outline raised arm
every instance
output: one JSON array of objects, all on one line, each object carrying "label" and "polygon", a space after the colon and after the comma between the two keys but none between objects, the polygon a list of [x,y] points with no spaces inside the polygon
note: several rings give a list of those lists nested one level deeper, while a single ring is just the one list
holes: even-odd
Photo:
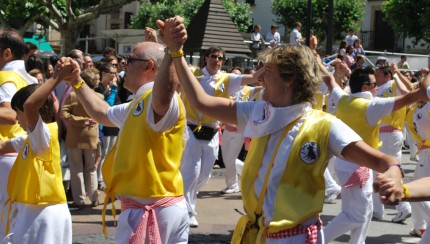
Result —
[{"label": "raised arm", "polygon": [[[100,124],[104,126],[115,127],[115,125],[111,123],[107,115],[107,111],[110,106],[102,98],[98,97],[92,89],[86,85],[82,78],[79,76],[80,70],[78,65],[76,61],[72,60],[73,70],[73,76],[66,80],[71,84],[74,89],[80,102],[81,102],[85,110],[90,116],[92,118]],[[62,63],[63,59],[58,62]]]},{"label": "raised arm", "polygon": [[30,131],[33,131],[36,125],[40,115],[37,111],[41,108],[53,90],[58,84],[60,82],[64,79],[68,77],[72,74],[72,66],[70,62],[71,58],[65,58],[63,63],[56,66],[55,71],[52,77],[46,82],[39,87],[26,101],[23,106],[26,119],[26,123],[27,127]]},{"label": "raised arm", "polygon": [[[401,72],[396,72],[396,70],[398,71],[397,64],[393,63],[392,63],[390,67],[390,68],[392,72],[393,73],[393,78],[399,90],[402,95],[407,93],[411,91],[412,89],[411,85],[409,83],[406,79],[402,79],[398,76],[402,74],[399,73]],[[394,76],[395,73],[398,73],[397,76]]]},{"label": "raised arm", "polygon": [[264,69],[259,69],[253,74],[249,74],[243,75],[243,77],[241,81],[241,86],[243,86],[256,83],[257,81],[258,83],[258,78],[263,72],[264,74]]},{"label": "raised arm", "polygon": [[[236,111],[236,105],[234,101],[230,99],[210,96],[204,90],[189,68],[183,56],[176,58],[172,58],[177,73],[183,89],[192,106],[202,113],[211,117],[215,118],[224,122],[236,125],[237,124]],[[176,17],[165,20],[164,32],[164,40],[171,52],[176,52],[181,50],[184,42],[183,37],[186,36],[186,31],[181,17]]]},{"label": "raised arm", "polygon": [[430,75],[426,75],[419,89],[415,90],[412,91],[400,96],[397,96],[395,99],[394,108],[393,106],[393,111],[400,109],[405,106],[409,105],[415,102],[422,101],[428,101],[430,100],[428,96],[427,90],[430,85]]}]

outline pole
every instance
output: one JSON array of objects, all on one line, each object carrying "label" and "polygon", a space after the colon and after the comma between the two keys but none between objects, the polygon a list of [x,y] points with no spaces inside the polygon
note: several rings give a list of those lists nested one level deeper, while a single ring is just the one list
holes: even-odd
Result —
[{"label": "pole", "polygon": [[309,46],[310,46],[310,32],[312,28],[312,0],[308,0],[308,7],[307,5],[308,13],[307,25],[306,34],[306,45]]},{"label": "pole", "polygon": [[333,21],[334,7],[333,0],[328,0],[328,9],[327,32],[326,51],[326,55],[331,55],[333,50],[332,51],[333,43]]}]

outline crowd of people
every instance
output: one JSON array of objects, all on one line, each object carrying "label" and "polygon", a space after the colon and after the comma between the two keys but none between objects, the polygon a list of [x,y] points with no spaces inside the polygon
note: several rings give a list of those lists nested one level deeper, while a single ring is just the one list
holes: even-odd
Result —
[{"label": "crowd of people", "polygon": [[[220,137],[222,136],[222,154],[226,168],[226,186],[221,193],[228,194],[241,192],[245,213],[238,221],[231,243],[328,243],[346,232],[351,232],[350,243],[364,243],[371,220],[383,218],[385,204],[396,204],[398,213],[391,221],[399,223],[412,215],[414,227],[410,234],[422,237],[421,244],[430,241],[430,233],[425,231],[430,214],[429,207],[430,191],[425,187],[430,177],[427,159],[430,146],[427,103],[430,99],[430,77],[426,68],[417,73],[409,72],[405,57],[397,64],[379,63],[375,66],[363,67],[364,50],[352,29],[339,48],[337,58],[324,63],[317,53],[317,39],[311,36],[311,47],[304,46],[300,22],[294,24],[289,45],[282,45],[275,25],[266,37],[271,47],[256,53],[258,62],[255,69],[233,68],[227,72],[221,70],[225,60],[225,52],[221,47],[211,46],[204,55],[204,67],[190,67],[184,56],[183,45],[188,40],[183,18],[176,16],[156,23],[160,32],[146,27],[145,41],[135,45],[128,57],[119,57],[113,48],[105,48],[101,62],[93,62],[90,56],[77,49],[71,50],[63,57],[43,60],[37,57],[37,47],[24,43],[22,37],[12,29],[0,30],[0,202],[6,217],[0,220],[0,239],[8,239],[13,234],[13,243],[72,243],[72,223],[68,204],[80,208],[99,205],[99,190],[105,192],[103,216],[109,201],[121,200],[121,211],[115,233],[115,243],[188,243],[189,228],[198,228],[196,204],[198,193],[208,180],[219,151]],[[417,143],[417,161],[416,182],[402,184],[401,156],[404,122],[408,122],[408,133]],[[320,218],[323,204],[334,200],[341,192],[342,210],[325,228]],[[262,44],[261,26],[256,25],[253,32],[253,47],[259,49]],[[248,152],[244,163],[237,159],[244,143]],[[334,163],[337,182],[327,168],[329,161]]]}]

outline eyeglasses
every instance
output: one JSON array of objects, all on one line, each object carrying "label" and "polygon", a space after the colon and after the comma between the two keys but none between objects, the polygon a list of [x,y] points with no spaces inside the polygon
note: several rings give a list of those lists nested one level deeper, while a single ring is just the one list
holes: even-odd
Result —
[{"label": "eyeglasses", "polygon": [[368,83],[363,83],[371,87],[372,88],[376,87],[377,85],[377,83],[375,82],[366,82]]},{"label": "eyeglasses", "polygon": [[219,55],[211,54],[209,57],[213,59],[217,59],[219,61],[223,61],[224,59],[224,57]]},{"label": "eyeglasses", "polygon": [[117,67],[118,65],[118,63],[111,63],[110,65],[114,67]]},{"label": "eyeglasses", "polygon": [[122,65],[126,65],[127,63],[125,61],[123,62],[119,63]]},{"label": "eyeglasses", "polygon": [[129,56],[125,58],[126,62],[125,60],[125,64],[130,64],[135,61],[148,61],[151,59],[146,59],[134,58]]}]

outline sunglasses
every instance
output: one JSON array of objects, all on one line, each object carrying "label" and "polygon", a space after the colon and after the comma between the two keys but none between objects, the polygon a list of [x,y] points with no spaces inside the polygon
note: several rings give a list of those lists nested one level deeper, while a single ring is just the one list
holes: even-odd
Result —
[{"label": "sunglasses", "polygon": [[125,64],[130,64],[135,61],[149,61],[149,59],[145,59],[135,58],[129,56],[125,58]]},{"label": "sunglasses", "polygon": [[367,83],[363,83],[371,87],[372,88],[376,87],[377,85],[377,83],[375,82],[365,82]]},{"label": "sunglasses", "polygon": [[224,57],[219,55],[212,54],[208,56],[213,59],[217,59],[219,61],[223,61],[224,59]]},{"label": "sunglasses", "polygon": [[110,64],[111,66],[116,67],[118,66],[118,63],[114,63]]}]

